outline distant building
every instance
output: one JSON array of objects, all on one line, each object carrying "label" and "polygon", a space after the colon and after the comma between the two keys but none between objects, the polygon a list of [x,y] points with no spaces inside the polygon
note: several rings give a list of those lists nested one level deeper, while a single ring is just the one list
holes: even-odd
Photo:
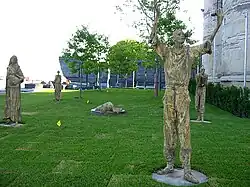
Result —
[{"label": "distant building", "polygon": [[[64,61],[63,58],[59,58],[59,62],[64,76],[69,80],[72,82],[80,82],[80,77],[79,73],[72,73],[67,65]],[[145,79],[145,68],[140,65],[139,66],[138,70],[135,74],[135,85],[140,86],[144,86]],[[147,73],[146,80],[146,85],[149,86],[153,87],[154,85],[154,81],[155,69],[148,69],[146,72]],[[96,82],[96,75],[92,74],[89,75],[83,74],[82,80],[85,84],[88,80],[89,85],[94,85]],[[117,86],[117,80],[118,76],[114,74],[113,75],[111,71],[109,84],[112,88]],[[99,76],[100,76],[100,83],[103,84],[107,84],[108,77],[108,73],[104,72],[101,72]],[[159,80],[161,83],[161,87],[165,87],[165,81],[163,68],[160,68]],[[133,77],[132,72],[128,77],[128,87],[132,87],[133,85]],[[125,79],[123,78],[119,78],[119,83],[123,88],[125,84]]]}]

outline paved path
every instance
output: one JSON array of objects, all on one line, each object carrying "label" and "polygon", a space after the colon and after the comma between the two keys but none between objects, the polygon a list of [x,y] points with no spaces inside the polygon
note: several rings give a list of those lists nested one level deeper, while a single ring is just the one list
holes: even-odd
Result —
[{"label": "paved path", "polygon": [[[30,93],[34,92],[34,89],[24,89],[26,88],[20,90],[22,91],[20,92],[25,93]],[[5,90],[3,89],[0,90],[0,95],[1,95],[5,94]]]}]

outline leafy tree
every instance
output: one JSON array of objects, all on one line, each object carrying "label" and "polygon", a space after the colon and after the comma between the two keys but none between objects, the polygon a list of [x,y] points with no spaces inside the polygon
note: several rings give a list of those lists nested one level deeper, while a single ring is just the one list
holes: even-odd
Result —
[{"label": "leafy tree", "polygon": [[[119,12],[126,15],[129,14],[136,14],[141,16],[141,19],[135,20],[132,24],[134,28],[138,30],[142,39],[146,42],[150,39],[151,34],[156,34],[161,42],[169,46],[173,45],[172,35],[175,30],[178,29],[186,30],[185,34],[187,43],[192,44],[196,42],[196,41],[190,39],[192,35],[193,31],[191,30],[187,30],[187,27],[183,21],[177,19],[176,14],[179,9],[180,11],[180,4],[181,0],[125,0],[124,4],[116,7]],[[155,27],[155,23],[156,19],[158,27]],[[157,57],[156,53],[154,57]],[[162,58],[157,58],[160,59]]]},{"label": "leafy tree", "polygon": [[72,38],[68,41],[68,46],[67,48],[63,50],[63,57],[65,61],[70,69],[72,73],[75,73],[82,69],[86,75],[86,79],[88,79],[88,74],[93,73],[97,75],[100,70],[105,66],[102,64],[106,62],[106,55],[108,51],[109,47],[108,38],[103,35],[96,33],[90,33],[87,27],[82,25],[80,28],[78,28],[75,34],[72,34]]},{"label": "leafy tree", "polygon": [[124,41],[120,41],[110,48],[108,55],[109,66],[111,71],[112,72],[118,75],[120,75],[126,78],[126,86],[127,84],[127,76],[138,69],[138,61],[140,60],[145,61],[150,64],[150,59],[148,58],[151,58],[151,63],[155,61],[153,60],[152,59],[152,52],[148,49],[150,49],[147,45],[147,44],[132,40],[122,40]]},{"label": "leafy tree", "polygon": [[[136,13],[138,16],[138,13],[141,17],[140,19],[133,22],[132,26],[139,31],[141,37],[144,41],[148,41],[155,18],[157,12],[158,10],[159,18],[158,23],[157,34],[160,40],[165,43],[169,45],[173,45],[172,37],[173,31],[177,29],[181,29],[186,30],[186,38],[190,38],[186,41],[191,44],[195,43],[196,41],[190,39],[192,35],[193,30],[188,30],[187,31],[187,27],[183,21],[177,19],[175,15],[178,9],[180,11],[180,4],[181,0],[125,0],[125,2],[121,5],[116,6],[117,11],[124,15]],[[128,10],[133,10],[131,11]]]}]

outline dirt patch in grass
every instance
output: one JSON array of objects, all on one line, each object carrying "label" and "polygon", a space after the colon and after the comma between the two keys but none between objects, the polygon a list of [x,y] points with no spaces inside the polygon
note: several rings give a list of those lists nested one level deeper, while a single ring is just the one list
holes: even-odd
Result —
[{"label": "dirt patch in grass", "polygon": [[76,169],[82,166],[80,165],[84,162],[83,161],[67,160],[63,160],[53,169],[52,173],[59,173],[57,174],[66,173],[72,173],[76,170],[78,170]]},{"label": "dirt patch in grass", "polygon": [[111,135],[106,133],[98,133],[100,134],[96,134],[95,137],[95,138],[100,139],[111,139]]},{"label": "dirt patch in grass", "polygon": [[22,112],[22,115],[29,115],[30,116],[38,114],[38,112]]}]

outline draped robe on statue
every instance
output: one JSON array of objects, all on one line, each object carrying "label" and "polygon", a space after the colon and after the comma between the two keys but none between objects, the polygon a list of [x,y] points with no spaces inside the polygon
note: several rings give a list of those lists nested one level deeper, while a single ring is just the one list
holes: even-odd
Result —
[{"label": "draped robe on statue", "polygon": [[17,123],[22,121],[21,116],[21,84],[24,80],[24,76],[20,67],[17,62],[17,58],[14,56],[12,57],[11,57],[9,65],[7,69],[6,84],[6,95],[5,99],[6,103],[5,102],[4,120],[9,122],[13,122]]}]

